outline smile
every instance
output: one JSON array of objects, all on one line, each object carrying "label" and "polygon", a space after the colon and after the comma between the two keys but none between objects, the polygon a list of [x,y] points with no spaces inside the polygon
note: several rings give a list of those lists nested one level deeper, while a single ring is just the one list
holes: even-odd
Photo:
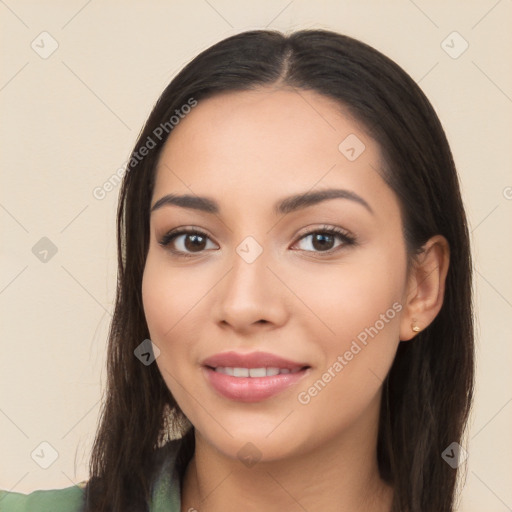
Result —
[{"label": "smile", "polygon": [[305,363],[289,360],[275,354],[260,352],[245,353],[230,351],[214,355],[202,361],[202,372],[209,386],[218,394],[224,398],[240,402],[259,402],[275,396],[294,386],[310,372],[311,367]]},{"label": "smile", "polygon": [[228,367],[217,367],[212,369],[216,372],[239,378],[247,378],[245,377],[257,378],[275,376],[281,374],[287,374],[300,372],[301,368],[297,367],[291,370],[288,368],[266,367],[256,368]]}]

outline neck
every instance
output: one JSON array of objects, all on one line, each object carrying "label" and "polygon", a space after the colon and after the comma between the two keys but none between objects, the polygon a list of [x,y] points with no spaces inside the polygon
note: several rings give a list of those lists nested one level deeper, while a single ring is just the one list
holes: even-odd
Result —
[{"label": "neck", "polygon": [[349,432],[345,432],[307,452],[281,460],[261,461],[251,467],[247,467],[239,461],[225,456],[213,447],[196,431],[195,435],[196,447],[195,452],[186,470],[182,486],[182,512],[193,510],[201,512],[226,512],[243,510],[249,512],[265,510],[270,512],[316,510],[324,512],[390,512],[393,494],[392,488],[382,481],[379,474],[376,453],[377,439],[378,407],[373,414],[352,425]]}]

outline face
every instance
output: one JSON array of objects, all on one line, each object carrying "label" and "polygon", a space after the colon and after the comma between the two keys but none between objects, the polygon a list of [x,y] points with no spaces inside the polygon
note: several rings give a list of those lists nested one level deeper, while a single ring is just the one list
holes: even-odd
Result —
[{"label": "face", "polygon": [[[150,243],[142,284],[144,310],[153,343],[161,350],[156,362],[166,384],[199,435],[224,455],[235,458],[241,448],[251,441],[264,461],[287,458],[376,428],[382,383],[393,361],[399,341],[400,317],[406,286],[406,253],[398,199],[380,176],[381,156],[377,143],[331,99],[313,92],[266,88],[255,91],[222,94],[200,102],[173,130],[163,149],[156,173],[150,225]],[[320,201],[284,200],[330,190],[342,191]],[[194,204],[162,199],[169,195],[193,197]],[[203,209],[191,208],[201,196],[215,203]]]}]

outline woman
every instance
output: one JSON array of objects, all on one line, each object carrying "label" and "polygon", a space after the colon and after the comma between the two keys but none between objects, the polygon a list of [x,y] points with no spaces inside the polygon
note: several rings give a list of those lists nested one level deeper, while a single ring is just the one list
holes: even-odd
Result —
[{"label": "woman", "polygon": [[256,30],[229,37],[201,53],[176,76],[158,100],[136,144],[123,181],[118,210],[118,291],[108,350],[108,392],[92,454],[88,485],[61,490],[3,494],[4,510],[44,510],[43,500],[50,500],[52,510],[116,511],[171,510],[181,511],[278,510],[453,512],[460,444],[471,405],[474,373],[470,251],[467,226],[453,159],[440,121],[419,87],[397,64],[362,42],[325,30],[304,30],[285,35],[275,31]]}]

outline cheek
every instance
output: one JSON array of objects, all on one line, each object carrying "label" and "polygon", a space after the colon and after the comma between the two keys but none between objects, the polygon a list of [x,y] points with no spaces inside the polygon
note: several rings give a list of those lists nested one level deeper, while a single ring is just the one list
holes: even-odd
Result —
[{"label": "cheek", "polygon": [[[361,253],[358,258],[330,270],[323,281],[312,275],[302,285],[303,294],[308,297],[310,307],[323,322],[316,321],[318,332],[327,333],[325,326],[329,327],[329,334],[316,337],[322,348],[323,357],[320,366],[300,390],[298,402],[311,413],[320,414],[326,410],[330,411],[332,425],[353,421],[376,397],[394,359],[399,342],[401,299],[405,278],[405,257],[390,250],[386,252]],[[328,283],[319,289],[318,282]],[[339,403],[339,407],[331,406]]]},{"label": "cheek", "polygon": [[[366,329],[376,325],[383,338],[398,336],[400,303],[405,285],[405,253],[388,248],[383,250],[362,250],[351,253],[341,263],[312,266],[306,271],[300,272],[300,279],[293,279],[294,290],[316,319],[309,321],[310,315],[305,315],[310,326],[316,325],[322,339],[326,339],[326,347],[342,349],[360,334],[360,339],[364,340]],[[301,310],[307,311],[298,303]]]},{"label": "cheek", "polygon": [[186,396],[182,396],[183,390],[179,383],[186,381],[186,375],[181,374],[183,367],[182,361],[188,352],[186,344],[173,342],[176,340],[195,339],[183,335],[183,329],[188,323],[183,321],[197,299],[197,294],[193,292],[189,283],[185,282],[184,273],[172,268],[161,256],[150,249],[146,262],[142,280],[142,298],[144,312],[151,340],[160,349],[160,354],[155,361],[168,388],[174,397],[181,405],[185,400]]},{"label": "cheek", "polygon": [[171,266],[164,256],[155,253],[150,249],[147,259],[142,281],[142,292],[144,313],[153,342],[162,344],[164,348],[175,337],[177,332],[181,332],[187,326],[191,327],[191,322],[182,321],[193,311],[196,315],[201,309],[197,307],[200,300],[207,293],[208,288],[204,280],[193,278],[194,274],[181,268]]},{"label": "cheek", "polygon": [[344,280],[345,289],[340,295],[337,304],[337,315],[333,317],[335,321],[335,330],[341,334],[344,339],[357,339],[364,342],[369,330],[376,336],[384,340],[394,335],[398,336],[399,329],[398,314],[402,307],[400,303],[401,295],[401,287],[397,285],[391,269],[375,268],[377,269],[354,269]]},{"label": "cheek", "polygon": [[194,364],[200,358],[196,341],[201,339],[201,332],[208,321],[208,310],[205,306],[208,293],[218,279],[208,279],[209,276],[189,267],[172,264],[163,252],[150,248],[146,262],[142,280],[142,296],[144,312],[151,340],[160,350],[160,355],[155,361],[170,391],[181,406],[190,399],[182,386],[194,394],[198,376],[190,372],[190,363]]}]

